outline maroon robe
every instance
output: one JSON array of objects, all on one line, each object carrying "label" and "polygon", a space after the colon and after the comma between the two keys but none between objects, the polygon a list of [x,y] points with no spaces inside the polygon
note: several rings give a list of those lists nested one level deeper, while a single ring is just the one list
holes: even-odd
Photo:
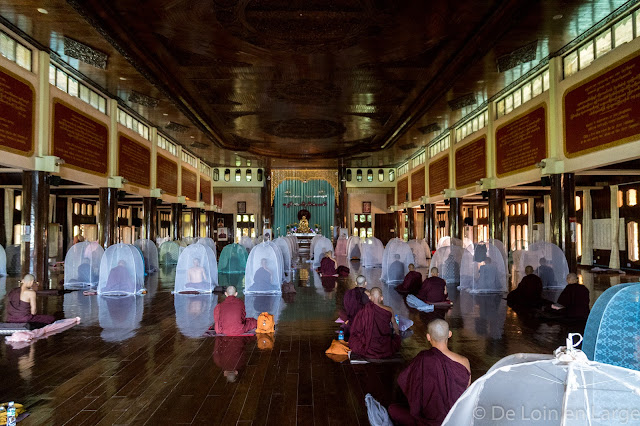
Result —
[{"label": "maroon robe", "polygon": [[564,313],[567,318],[574,319],[587,319],[590,312],[589,305],[590,299],[589,290],[584,285],[578,284],[568,284],[559,296],[557,303],[565,307],[561,312]]},{"label": "maroon robe", "polygon": [[432,348],[421,352],[414,358],[406,369],[399,374],[398,383],[407,398],[409,406],[408,414],[401,404],[395,404],[389,407],[389,413],[395,424],[441,425],[449,411],[457,400],[467,388],[469,383],[470,373],[465,366],[449,358],[436,348]]},{"label": "maroon robe", "polygon": [[321,260],[320,267],[320,274],[324,276],[328,276],[335,275],[337,274],[336,269],[335,262],[331,259],[327,257],[325,257]]},{"label": "maroon robe", "polygon": [[234,296],[227,296],[225,300],[214,308],[214,324],[216,333],[228,336],[236,336],[244,334],[256,328],[258,321],[254,318],[246,318],[245,306],[243,301]]},{"label": "maroon robe", "polygon": [[448,299],[444,292],[446,288],[446,281],[439,277],[430,277],[424,280],[420,289],[418,292],[417,297],[421,300],[426,303],[438,303],[447,301]]},{"label": "maroon robe", "polygon": [[388,358],[394,355],[400,347],[401,343],[401,339],[399,335],[394,335],[391,327],[392,313],[370,301],[357,314],[353,320],[350,331],[349,346],[353,353],[366,358],[379,359]]},{"label": "maroon robe", "polygon": [[538,307],[544,303],[544,299],[542,298],[543,284],[540,278],[534,274],[530,274],[523,277],[517,288],[510,292],[507,296],[508,305],[512,307]]},{"label": "maroon robe", "polygon": [[399,285],[395,288],[398,293],[403,294],[417,294],[420,289],[422,285],[422,276],[420,272],[414,271],[409,271],[405,277],[403,283]]},{"label": "maroon robe", "polygon": [[50,324],[54,322],[55,318],[49,315],[31,315],[31,306],[29,302],[20,301],[21,289],[22,288],[18,287],[10,291],[7,296],[8,301],[7,306],[7,312],[6,321],[10,323],[24,323],[26,322]]},{"label": "maroon robe", "polygon": [[369,302],[369,298],[365,293],[366,289],[362,287],[356,287],[345,292],[343,299],[344,309],[346,320],[350,322],[354,319],[357,313]]}]

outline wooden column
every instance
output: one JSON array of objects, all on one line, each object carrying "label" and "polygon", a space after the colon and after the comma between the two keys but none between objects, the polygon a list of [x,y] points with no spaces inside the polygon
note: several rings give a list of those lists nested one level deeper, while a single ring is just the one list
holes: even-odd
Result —
[{"label": "wooden column", "polygon": [[337,225],[343,228],[347,228],[347,198],[346,173],[346,169],[342,168],[339,171],[339,183],[338,206],[338,221]]},{"label": "wooden column", "polygon": [[550,176],[551,184],[551,215],[550,220],[551,222],[552,242],[562,249],[567,259],[570,272],[576,272],[577,266],[575,239],[576,213],[575,210],[575,177],[573,173],[565,173],[561,174],[555,174]]},{"label": "wooden column", "polygon": [[173,240],[180,240],[182,237],[182,207],[183,207],[181,203],[171,203],[171,236]]},{"label": "wooden column", "polygon": [[432,251],[435,250],[437,244],[436,235],[437,226],[436,217],[436,204],[425,204],[425,239],[429,247]]},{"label": "wooden column", "polygon": [[214,238],[214,231],[216,231],[215,215],[215,211],[207,211],[206,214],[207,222],[206,220],[207,232],[207,237],[212,238]]},{"label": "wooden column", "polygon": [[581,265],[589,266],[593,266],[593,225],[592,200],[590,190],[583,190],[583,199],[582,232],[582,250]]},{"label": "wooden column", "polygon": [[193,238],[199,238],[200,236],[200,208],[191,208],[192,224],[192,232]]},{"label": "wooden column", "polygon": [[463,205],[463,198],[450,198],[449,201],[449,232],[451,238],[463,239],[464,224],[462,207]]},{"label": "wooden column", "polygon": [[504,235],[505,223],[505,212],[506,204],[505,189],[501,188],[489,189],[488,206],[488,225],[489,239],[493,239],[498,240],[504,243],[505,241]]},{"label": "wooden column", "polygon": [[49,211],[49,192],[48,173],[40,171],[24,171],[22,179],[23,186],[22,199],[22,227],[21,250],[22,275],[32,274],[35,278],[44,288],[48,288],[48,233]]},{"label": "wooden column", "polygon": [[115,188],[99,188],[99,205],[98,228],[98,232],[99,244],[105,249],[111,245],[116,243],[117,237],[117,224],[118,190]]},{"label": "wooden column", "polygon": [[262,235],[262,231],[265,227],[269,228],[273,228],[272,208],[271,191],[272,186],[271,177],[271,168],[265,168],[264,171],[265,183],[261,191],[261,211],[262,223],[256,223],[256,235]]},{"label": "wooden column", "polygon": [[412,208],[408,208],[407,210],[408,224],[407,222],[408,232],[408,238],[409,240],[417,238],[416,237],[416,213],[417,209]]},{"label": "wooden column", "polygon": [[143,197],[143,210],[142,233],[142,237],[150,240],[155,243],[156,239],[157,231],[157,199],[153,197]]}]

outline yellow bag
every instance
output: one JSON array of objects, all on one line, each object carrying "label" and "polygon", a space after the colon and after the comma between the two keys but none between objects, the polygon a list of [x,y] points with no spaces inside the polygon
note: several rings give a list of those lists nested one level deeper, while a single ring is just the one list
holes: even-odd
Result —
[{"label": "yellow bag", "polygon": [[257,341],[257,345],[258,349],[263,350],[269,350],[273,349],[274,343],[274,336],[271,332],[270,334],[256,334]]},{"label": "yellow bag", "polygon": [[274,319],[272,315],[266,312],[263,312],[258,316],[257,321],[256,334],[263,334],[274,333],[275,329]]},{"label": "yellow bag", "polygon": [[329,348],[324,352],[328,355],[330,354],[337,355],[348,355],[350,349],[348,345],[348,342],[337,340],[334,339],[331,344]]},{"label": "yellow bag", "polygon": [[[7,419],[7,414],[6,410],[8,406],[8,403],[0,403],[0,406],[4,407],[6,409],[1,412],[0,413],[0,425],[6,425]],[[25,410],[22,404],[14,403],[14,406],[16,410],[16,418],[21,414],[25,412]]]}]

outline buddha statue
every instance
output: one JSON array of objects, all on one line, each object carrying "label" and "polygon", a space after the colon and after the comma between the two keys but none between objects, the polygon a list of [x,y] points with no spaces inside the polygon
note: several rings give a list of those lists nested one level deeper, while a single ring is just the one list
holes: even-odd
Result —
[{"label": "buddha statue", "polygon": [[302,218],[299,223],[298,232],[303,233],[309,233],[310,231],[308,221],[305,215],[303,215]]}]

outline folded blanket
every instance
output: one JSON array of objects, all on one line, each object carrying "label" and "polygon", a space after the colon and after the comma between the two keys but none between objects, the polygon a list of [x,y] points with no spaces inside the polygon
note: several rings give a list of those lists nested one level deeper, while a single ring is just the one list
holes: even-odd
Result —
[{"label": "folded blanket", "polygon": [[434,310],[434,305],[428,304],[427,304],[415,296],[416,295],[411,295],[411,294],[407,296],[406,301],[407,305],[422,312],[433,312]]}]

